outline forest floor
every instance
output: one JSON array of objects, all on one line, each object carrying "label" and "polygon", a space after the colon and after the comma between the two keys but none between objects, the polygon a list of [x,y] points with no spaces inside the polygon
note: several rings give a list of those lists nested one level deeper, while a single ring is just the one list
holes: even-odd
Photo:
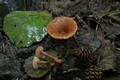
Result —
[{"label": "forest floor", "polygon": [[[66,40],[58,40],[54,39],[48,35],[40,42],[34,43],[32,46],[23,48],[19,48],[12,44],[8,37],[3,30],[3,22],[4,16],[9,12],[13,11],[17,10],[13,8],[13,10],[9,7],[7,12],[7,5],[4,5],[6,6],[0,4],[0,8],[2,6],[0,10],[0,12],[3,11],[1,15],[0,16],[0,64],[0,80],[52,80],[84,80],[84,70],[83,65],[81,68],[82,63],[79,59],[79,58],[72,54],[78,54],[83,46],[84,48],[88,47],[93,50],[93,51],[96,55],[96,61],[95,66],[98,66],[103,69],[101,70],[102,74],[101,80],[120,80],[120,5],[120,1],[116,0],[25,0],[23,1],[24,5],[24,8],[18,8],[18,10],[46,10],[50,12],[54,18],[58,16],[67,16],[72,18],[77,22],[78,28],[76,34],[72,37]],[[35,51],[35,49],[39,46],[43,46],[45,51],[51,49],[57,52],[57,56],[63,60],[63,64],[57,64],[52,68],[50,72],[49,72],[41,78],[33,78],[28,75],[25,71],[24,64],[25,64],[25,60],[34,55]],[[89,64],[85,64],[85,66],[89,67],[91,66],[86,66]],[[13,0],[9,0],[7,1],[11,1]]]}]

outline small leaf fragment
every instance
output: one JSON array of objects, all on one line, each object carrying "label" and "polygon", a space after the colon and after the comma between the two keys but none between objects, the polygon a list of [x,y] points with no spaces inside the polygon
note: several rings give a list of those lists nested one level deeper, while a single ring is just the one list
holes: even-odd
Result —
[{"label": "small leaf fragment", "polygon": [[47,67],[49,66],[42,64],[38,66],[40,66],[39,69],[34,69],[32,65],[32,60],[34,56],[33,56],[29,57],[29,58],[25,60],[25,64],[24,65],[25,71],[27,74],[28,75],[34,78],[38,78],[42,77],[50,71],[50,67]]}]

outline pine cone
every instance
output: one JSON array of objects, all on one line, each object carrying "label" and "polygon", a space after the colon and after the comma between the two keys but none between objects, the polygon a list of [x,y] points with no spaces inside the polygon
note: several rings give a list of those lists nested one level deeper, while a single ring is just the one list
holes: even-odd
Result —
[{"label": "pine cone", "polygon": [[97,59],[95,54],[92,49],[88,48],[81,48],[78,53],[75,54],[77,58],[76,61],[76,66],[80,67],[81,69],[85,69],[92,65],[95,65],[97,62],[96,58]]},{"label": "pine cone", "polygon": [[92,64],[96,63],[96,56],[92,49],[88,48],[81,48],[81,52],[79,54],[79,58],[82,63],[86,65],[90,65],[89,66]]},{"label": "pine cone", "polygon": [[102,74],[101,69],[94,65],[92,65],[88,68],[84,70],[86,71],[84,71],[83,76],[85,80],[101,80],[101,78]]}]

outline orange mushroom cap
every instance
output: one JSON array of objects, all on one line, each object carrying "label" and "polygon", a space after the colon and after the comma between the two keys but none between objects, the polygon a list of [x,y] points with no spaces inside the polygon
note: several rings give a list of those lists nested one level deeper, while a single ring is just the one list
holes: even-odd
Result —
[{"label": "orange mushroom cap", "polygon": [[47,31],[50,36],[56,39],[67,39],[73,36],[77,30],[77,23],[71,18],[63,16],[59,17],[56,18],[47,25]]}]

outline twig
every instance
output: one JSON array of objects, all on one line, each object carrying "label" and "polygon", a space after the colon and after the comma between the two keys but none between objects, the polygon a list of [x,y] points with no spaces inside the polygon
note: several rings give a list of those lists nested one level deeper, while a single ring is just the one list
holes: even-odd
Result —
[{"label": "twig", "polygon": [[90,28],[89,27],[81,18],[77,13],[75,16],[78,20],[79,22],[82,26],[82,27],[87,29],[88,31],[89,32],[90,32]]},{"label": "twig", "polygon": [[68,69],[68,70],[63,72],[63,74],[69,73],[75,71],[82,71],[78,68],[71,68],[73,69]]},{"label": "twig", "polygon": [[73,38],[77,46],[77,47],[81,47],[80,46],[78,42],[79,41],[77,41],[75,36],[73,36]]},{"label": "twig", "polygon": [[75,16],[81,24],[86,25],[87,25],[81,18],[77,13]]}]

